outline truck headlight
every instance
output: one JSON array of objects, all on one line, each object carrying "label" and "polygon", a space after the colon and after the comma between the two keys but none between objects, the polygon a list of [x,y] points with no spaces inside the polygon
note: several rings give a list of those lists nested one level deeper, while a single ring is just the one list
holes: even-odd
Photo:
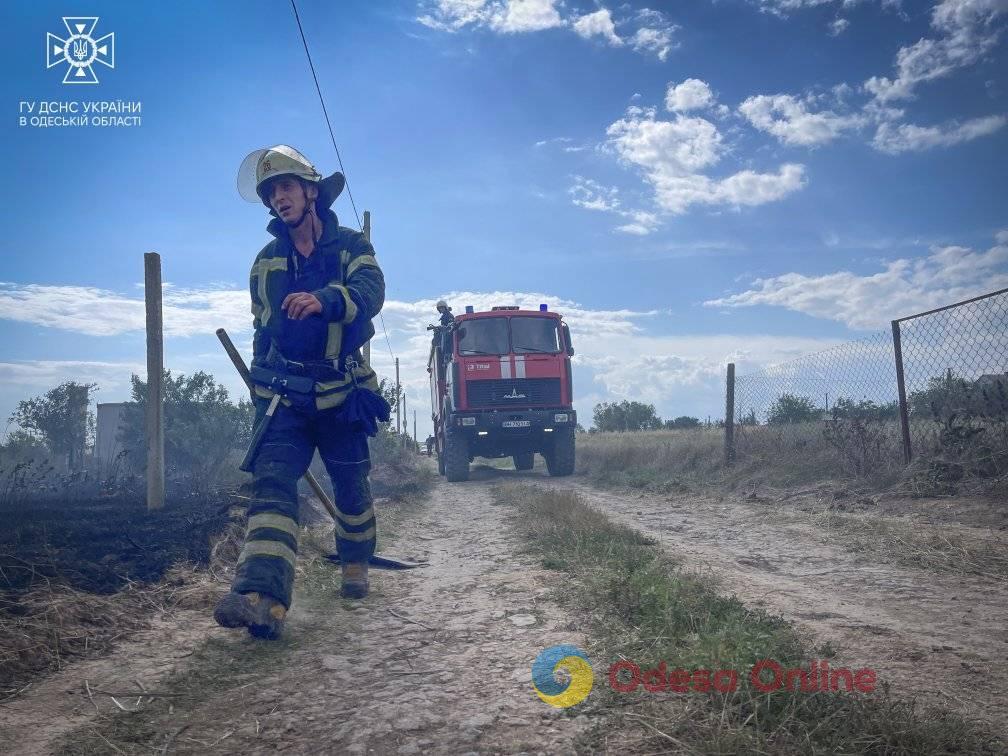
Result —
[{"label": "truck headlight", "polygon": [[569,421],[569,415],[566,413],[559,413],[554,415],[554,422],[559,423],[565,423]]},{"label": "truck headlight", "polygon": [[476,426],[476,417],[463,417],[461,420],[461,424],[464,426]]}]

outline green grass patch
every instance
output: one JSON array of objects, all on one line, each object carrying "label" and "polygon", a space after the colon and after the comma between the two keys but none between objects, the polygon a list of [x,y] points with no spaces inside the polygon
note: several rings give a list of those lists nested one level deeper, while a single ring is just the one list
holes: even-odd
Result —
[{"label": "green grass patch", "polygon": [[[809,692],[791,691],[759,692],[749,679],[750,670],[759,660],[771,659],[784,668],[808,668],[810,660],[826,660],[835,652],[827,646],[815,648],[784,620],[720,594],[710,578],[695,573],[660,550],[654,542],[633,529],[611,523],[603,514],[585,505],[576,493],[527,487],[498,489],[498,500],[514,502],[517,509],[511,523],[546,567],[568,573],[559,597],[573,613],[589,620],[596,685],[585,706],[604,715],[604,724],[587,734],[579,746],[588,752],[608,748],[619,741],[621,752],[772,753],[919,754],[1001,752],[1006,744],[991,733],[945,710],[920,711],[913,702],[896,698],[884,684],[873,693]],[[609,686],[609,664],[622,659],[633,661],[643,673],[664,662],[667,670],[736,670],[739,679],[735,691],[648,692],[641,686],[634,692],[618,693]]]}]

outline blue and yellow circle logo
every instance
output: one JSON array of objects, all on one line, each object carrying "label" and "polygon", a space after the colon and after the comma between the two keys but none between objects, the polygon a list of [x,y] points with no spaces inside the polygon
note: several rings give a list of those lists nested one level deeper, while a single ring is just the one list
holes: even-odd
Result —
[{"label": "blue and yellow circle logo", "polygon": [[[573,645],[564,644],[547,648],[538,655],[532,665],[532,677],[533,687],[540,699],[552,706],[559,708],[566,708],[582,702],[590,693],[593,683],[593,674],[591,665],[585,653]],[[563,669],[570,675],[570,680],[565,683],[558,682],[554,674]]]}]

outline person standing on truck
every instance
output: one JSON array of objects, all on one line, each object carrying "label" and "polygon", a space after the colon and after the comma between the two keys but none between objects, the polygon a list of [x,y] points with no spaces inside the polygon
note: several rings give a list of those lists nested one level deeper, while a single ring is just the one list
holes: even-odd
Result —
[{"label": "person standing on truck", "polygon": [[436,305],[437,310],[440,314],[440,325],[444,328],[449,328],[454,324],[455,320],[450,308],[444,300],[439,300]]},{"label": "person standing on truck", "polygon": [[274,238],[257,254],[249,278],[254,331],[251,375],[257,412],[256,435],[264,428],[252,465],[253,497],[248,510],[248,527],[231,591],[216,605],[214,617],[222,627],[245,627],[254,637],[279,638],[291,602],[299,531],[297,486],[317,448],[333,483],[336,505],[335,538],[342,569],[341,596],[359,599],[368,595],[368,561],[375,549],[376,524],[368,476],[370,465],[367,435],[374,432],[376,415],[388,420],[387,403],[381,400],[376,375],[364,361],[360,349],[375,334],[372,322],[384,303],[385,283],[372,246],[363,234],[340,225],[331,206],[346,184],[339,171],[324,178],[303,154],[285,144],[250,153],[238,173],[239,192],[248,200],[265,204],[273,217],[266,228]]}]

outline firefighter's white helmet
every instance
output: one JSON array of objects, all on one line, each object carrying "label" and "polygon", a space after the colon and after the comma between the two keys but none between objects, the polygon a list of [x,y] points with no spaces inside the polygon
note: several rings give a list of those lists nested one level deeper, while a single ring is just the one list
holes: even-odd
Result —
[{"label": "firefighter's white helmet", "polygon": [[442,299],[436,303],[436,310],[440,311],[449,309],[446,301]]},{"label": "firefighter's white helmet", "polygon": [[302,153],[290,146],[282,144],[252,152],[242,161],[237,178],[237,187],[242,197],[251,202],[261,202],[269,207],[269,200],[264,191],[267,184],[271,179],[284,175],[292,175],[319,185],[319,202],[326,207],[330,206],[342,190],[345,183],[343,175],[337,172],[325,179],[310,161]]}]

